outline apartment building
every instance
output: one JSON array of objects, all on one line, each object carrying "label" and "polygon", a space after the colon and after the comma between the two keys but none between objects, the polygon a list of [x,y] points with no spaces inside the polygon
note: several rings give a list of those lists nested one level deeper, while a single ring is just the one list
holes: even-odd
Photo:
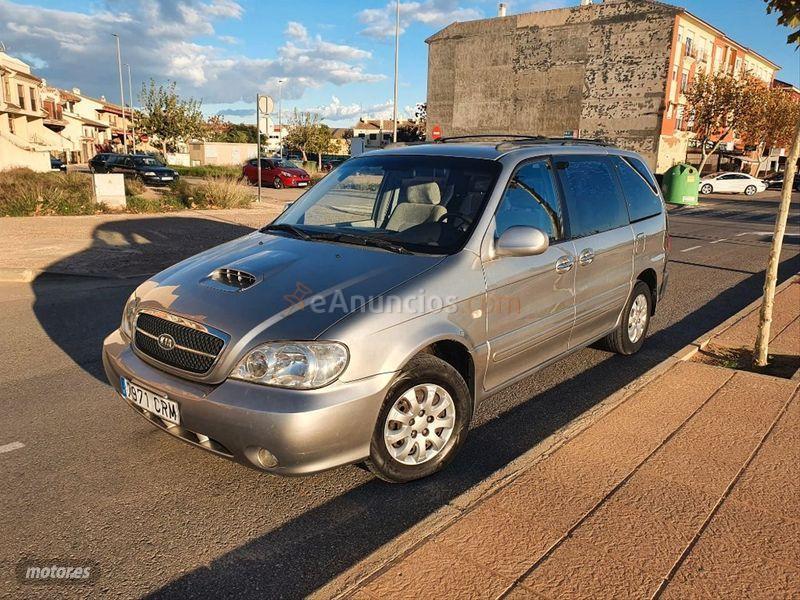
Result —
[{"label": "apartment building", "polygon": [[650,0],[585,0],[571,7],[452,24],[427,39],[429,49],[427,107],[429,130],[438,124],[444,136],[494,132],[554,136],[602,138],[641,153],[659,174],[685,158],[693,136],[684,93],[699,71],[724,70],[737,76],[749,72],[769,83],[780,67],[682,8]]},{"label": "apartment building", "polygon": [[17,167],[25,167],[38,171],[46,171],[50,169],[50,154],[51,146],[47,143],[44,122],[45,113],[42,108],[41,95],[42,80],[31,73],[30,66],[18,59],[10,56],[4,52],[0,52],[0,170]]}]

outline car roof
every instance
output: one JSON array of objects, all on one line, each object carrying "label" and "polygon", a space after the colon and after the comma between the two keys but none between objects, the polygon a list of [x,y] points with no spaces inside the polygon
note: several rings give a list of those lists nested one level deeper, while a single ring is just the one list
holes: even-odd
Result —
[{"label": "car roof", "polygon": [[493,160],[500,160],[506,157],[516,160],[545,155],[582,154],[615,154],[642,159],[637,153],[621,149],[598,140],[570,140],[558,139],[524,140],[509,139],[498,141],[460,141],[428,142],[394,146],[381,150],[369,151],[368,155],[436,156],[459,157]]}]

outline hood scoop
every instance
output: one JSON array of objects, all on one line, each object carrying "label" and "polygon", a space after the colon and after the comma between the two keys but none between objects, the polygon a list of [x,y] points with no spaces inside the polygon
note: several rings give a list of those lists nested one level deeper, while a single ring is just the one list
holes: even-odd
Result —
[{"label": "hood scoop", "polygon": [[243,291],[255,285],[259,280],[256,276],[243,270],[227,267],[223,267],[217,269],[202,281],[203,284],[219,289],[230,292]]}]

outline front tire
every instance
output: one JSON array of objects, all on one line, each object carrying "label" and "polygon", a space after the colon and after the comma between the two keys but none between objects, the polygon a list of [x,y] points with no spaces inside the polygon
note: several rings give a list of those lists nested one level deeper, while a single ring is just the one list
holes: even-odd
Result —
[{"label": "front tire", "polygon": [[448,465],[465,441],[473,410],[473,402],[467,386],[461,375],[449,364],[434,356],[423,354],[415,357],[407,364],[389,390],[379,413],[370,445],[370,456],[365,465],[380,479],[394,483],[404,483],[432,475]]},{"label": "front tire", "polygon": [[745,189],[744,191],[745,195],[750,196],[754,196],[757,191],[757,190],[756,186],[752,185],[748,185]]},{"label": "front tire", "polygon": [[705,195],[709,194],[713,192],[713,186],[709,184],[705,184],[701,187],[700,192]]},{"label": "front tire", "polygon": [[647,284],[638,280],[625,306],[622,318],[617,329],[606,337],[604,341],[607,348],[612,351],[624,355],[631,355],[639,351],[644,343],[649,327],[653,299],[652,292]]},{"label": "front tire", "polygon": [[281,179],[279,178],[281,177],[276,177],[273,181],[273,186],[275,189],[279,189],[283,188],[283,184]]}]

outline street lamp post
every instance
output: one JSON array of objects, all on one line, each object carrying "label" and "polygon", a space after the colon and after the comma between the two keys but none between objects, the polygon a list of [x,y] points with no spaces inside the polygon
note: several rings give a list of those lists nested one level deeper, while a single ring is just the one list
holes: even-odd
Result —
[{"label": "street lamp post", "polygon": [[282,122],[282,86],[285,80],[283,79],[278,79],[279,95],[279,108],[278,106],[279,113],[278,117],[279,127],[279,133],[278,137],[279,141],[279,156],[282,160],[283,156],[283,145]]},{"label": "street lamp post", "polygon": [[133,103],[132,81],[131,76],[131,71],[130,64],[126,64],[129,83],[129,99],[131,103],[129,114],[131,124],[132,132],[132,153],[135,154],[136,152],[136,138],[135,125]]},{"label": "street lamp post", "polygon": [[397,108],[398,96],[398,77],[399,55],[399,43],[400,21],[400,0],[396,0],[396,16],[395,39],[394,82],[393,111],[393,142],[397,143],[397,124],[398,112]]},{"label": "street lamp post", "polygon": [[113,35],[116,39],[116,45],[118,64],[119,81],[121,98],[121,103],[123,126],[123,145],[124,153],[127,153],[127,129],[125,119],[125,109],[124,90],[122,72],[121,54],[120,47],[120,40],[119,35],[114,33]]}]

